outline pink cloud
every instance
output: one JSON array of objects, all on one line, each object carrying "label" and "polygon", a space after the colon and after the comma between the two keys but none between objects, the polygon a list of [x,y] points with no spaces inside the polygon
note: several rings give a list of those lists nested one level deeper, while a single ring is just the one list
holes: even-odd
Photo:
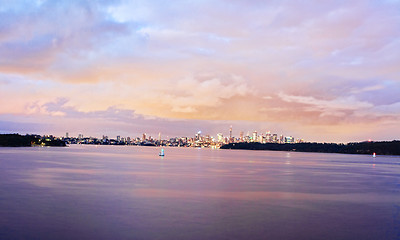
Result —
[{"label": "pink cloud", "polygon": [[[43,1],[40,5],[33,2],[23,6],[15,2],[4,3],[0,11],[0,113],[4,122],[21,121],[22,116],[28,117],[35,123],[45,120],[56,119],[64,124],[71,122],[71,127],[79,128],[78,112],[88,118],[91,114],[106,113],[111,109],[123,109],[132,113],[166,121],[188,121],[186,125],[191,133],[190,121],[196,126],[196,121],[238,121],[243,127],[256,126],[261,128],[282,125],[291,131],[317,138],[324,129],[334,138],[340,139],[345,131],[350,131],[355,136],[364,136],[363,127],[367,126],[383,132],[383,126],[392,128],[391,134],[386,131],[388,138],[399,131],[394,125],[398,118],[400,72],[400,32],[398,28],[398,2],[382,1],[313,1],[306,4],[296,1],[189,1],[180,1],[168,4],[161,1],[109,2]],[[117,124],[110,119],[106,124],[131,132],[131,125]],[[107,126],[96,121],[95,125],[86,124],[95,131]],[[53,103],[60,98],[69,100],[57,107]],[[177,125],[171,124],[179,132],[183,132]],[[114,112],[119,119],[125,117]]]}]

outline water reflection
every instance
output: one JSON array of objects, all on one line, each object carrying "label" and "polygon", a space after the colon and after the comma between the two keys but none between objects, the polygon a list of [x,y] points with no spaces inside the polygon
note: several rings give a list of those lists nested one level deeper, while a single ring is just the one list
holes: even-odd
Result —
[{"label": "water reflection", "polygon": [[399,228],[396,212],[399,205],[399,158],[381,156],[372,162],[370,156],[289,152],[243,151],[177,148],[167,148],[165,157],[158,156],[159,148],[146,147],[86,146],[72,146],[68,148],[42,148],[0,149],[0,213],[6,221],[0,222],[0,239],[177,239],[282,239],[396,239]]}]

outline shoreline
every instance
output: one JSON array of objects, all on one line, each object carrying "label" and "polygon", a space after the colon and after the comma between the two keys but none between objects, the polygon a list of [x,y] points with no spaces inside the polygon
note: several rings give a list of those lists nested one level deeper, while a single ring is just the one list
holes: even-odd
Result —
[{"label": "shoreline", "polygon": [[254,150],[261,151],[265,150],[274,151],[301,152],[329,153],[354,154],[373,155],[374,153],[377,155],[389,155],[400,156],[400,141],[395,140],[388,142],[363,142],[343,144],[329,143],[299,143],[289,144],[267,143],[260,143],[256,142],[252,143],[231,143],[221,146],[221,149],[244,150]]}]

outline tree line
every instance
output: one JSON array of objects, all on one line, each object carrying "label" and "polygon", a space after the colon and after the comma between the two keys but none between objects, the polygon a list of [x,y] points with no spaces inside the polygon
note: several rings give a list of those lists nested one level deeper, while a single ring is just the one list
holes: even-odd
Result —
[{"label": "tree line", "polygon": [[9,134],[0,134],[0,146],[5,147],[18,147],[41,146],[66,146],[66,144],[63,140],[52,138],[48,138],[42,137],[38,135],[31,135]]},{"label": "tree line", "polygon": [[307,152],[335,153],[358,154],[371,154],[375,153],[378,155],[400,155],[400,141],[384,141],[380,142],[356,142],[344,144],[328,143],[301,143],[289,144],[267,143],[260,143],[256,142],[252,143],[231,143],[221,146],[221,149],[236,149],[259,150],[286,151]]}]

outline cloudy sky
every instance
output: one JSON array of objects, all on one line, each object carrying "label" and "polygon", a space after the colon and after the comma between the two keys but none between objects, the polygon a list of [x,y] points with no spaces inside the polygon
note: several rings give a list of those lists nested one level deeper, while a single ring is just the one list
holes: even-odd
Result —
[{"label": "cloudy sky", "polygon": [[220,132],[227,136],[231,124],[235,136],[256,130],[261,133],[268,131],[312,141],[339,142],[369,140],[391,140],[400,138],[400,0],[313,0],[305,1],[295,0],[265,1],[225,0],[159,1],[155,0],[127,1],[22,0],[18,1],[0,0],[0,132],[12,132],[63,135],[68,131],[73,137],[81,133],[87,136],[139,136],[144,132],[155,137],[160,131],[163,136],[193,136],[198,130],[213,135]]}]

